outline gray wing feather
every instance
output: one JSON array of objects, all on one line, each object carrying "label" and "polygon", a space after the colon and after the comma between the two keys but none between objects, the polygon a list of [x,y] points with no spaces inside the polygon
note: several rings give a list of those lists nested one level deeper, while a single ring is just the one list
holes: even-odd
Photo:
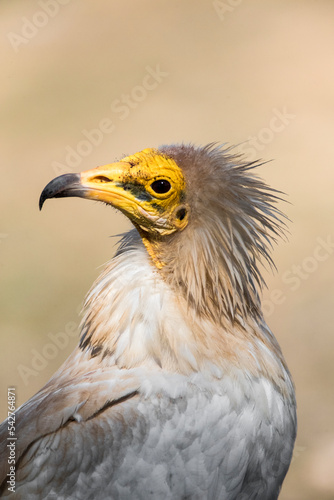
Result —
[{"label": "gray wing feather", "polygon": [[[32,500],[57,498],[86,500],[125,499],[211,499],[231,500],[236,499],[275,499],[278,494],[278,487],[288,467],[288,463],[282,463],[282,452],[275,457],[266,456],[268,448],[268,439],[274,449],[279,449],[279,434],[270,429],[270,423],[256,422],[257,416],[252,403],[240,408],[233,408],[230,399],[223,395],[219,396],[191,387],[186,397],[172,398],[163,395],[147,398],[134,392],[128,397],[84,419],[69,419],[57,430],[38,438],[26,449],[20,461],[17,479],[17,499],[28,498]],[[289,456],[293,438],[290,443],[285,444]],[[285,426],[289,423],[287,418],[278,425]],[[263,439],[263,425],[267,425]]]}]

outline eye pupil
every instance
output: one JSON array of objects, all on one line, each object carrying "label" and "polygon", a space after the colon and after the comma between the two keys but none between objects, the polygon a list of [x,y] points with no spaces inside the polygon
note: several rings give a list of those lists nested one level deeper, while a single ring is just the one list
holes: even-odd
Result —
[{"label": "eye pupil", "polygon": [[164,179],[160,179],[155,181],[151,184],[151,187],[156,193],[161,194],[167,193],[171,188],[171,185],[169,181]]}]

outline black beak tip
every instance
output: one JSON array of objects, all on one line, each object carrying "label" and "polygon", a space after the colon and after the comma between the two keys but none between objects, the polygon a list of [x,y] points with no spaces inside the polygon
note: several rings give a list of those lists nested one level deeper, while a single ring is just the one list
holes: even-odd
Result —
[{"label": "black beak tip", "polygon": [[43,191],[39,199],[39,209],[41,212],[44,203],[46,199],[47,198],[43,195],[44,191]]},{"label": "black beak tip", "polygon": [[46,185],[42,192],[40,196],[39,203],[39,209],[41,210],[43,206],[46,199],[53,198],[65,197],[74,196],[80,196],[80,193],[82,193],[82,188],[80,184],[80,174],[64,174],[54,179]]}]

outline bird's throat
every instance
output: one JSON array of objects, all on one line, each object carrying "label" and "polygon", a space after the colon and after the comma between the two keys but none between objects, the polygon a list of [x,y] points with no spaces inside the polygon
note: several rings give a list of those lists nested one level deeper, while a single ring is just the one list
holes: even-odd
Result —
[{"label": "bird's throat", "polygon": [[161,253],[159,250],[160,245],[157,241],[153,241],[150,239],[146,237],[145,233],[141,230],[139,230],[140,235],[143,243],[152,261],[158,270],[163,268],[165,264],[161,259]]}]

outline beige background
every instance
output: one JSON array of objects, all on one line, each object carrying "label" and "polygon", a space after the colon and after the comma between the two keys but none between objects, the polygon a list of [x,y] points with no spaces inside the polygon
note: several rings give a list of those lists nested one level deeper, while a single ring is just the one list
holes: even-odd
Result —
[{"label": "beige background", "polygon": [[[290,0],[152,1],[95,2],[74,0],[1,0],[1,173],[0,267],[1,279],[0,319],[1,323],[0,383],[1,418],[6,416],[7,386],[15,386],[19,405],[36,392],[48,379],[75,346],[79,306],[102,265],[114,253],[114,236],[130,226],[123,216],[100,204],[74,199],[49,201],[41,214],[38,210],[38,196],[47,182],[64,171],[80,171],[113,161],[125,154],[171,142],[190,141],[201,145],[215,140],[239,145],[249,156],[275,160],[261,168],[261,175],[273,186],[288,193],[289,203],[283,207],[291,220],[289,242],[281,242],[273,254],[279,271],[275,275],[265,272],[269,288],[263,293],[267,319],[283,349],[297,387],[299,427],[295,456],[280,498],[297,500],[334,499],[333,295],[334,239],[333,217],[334,5],[333,1]],[[90,131],[105,123],[108,118],[114,126],[96,139],[97,145],[87,144],[83,130]],[[66,164],[67,148],[80,149],[74,165]],[[147,79],[148,67],[163,73],[157,80]],[[128,94],[132,102],[118,108]]]}]

